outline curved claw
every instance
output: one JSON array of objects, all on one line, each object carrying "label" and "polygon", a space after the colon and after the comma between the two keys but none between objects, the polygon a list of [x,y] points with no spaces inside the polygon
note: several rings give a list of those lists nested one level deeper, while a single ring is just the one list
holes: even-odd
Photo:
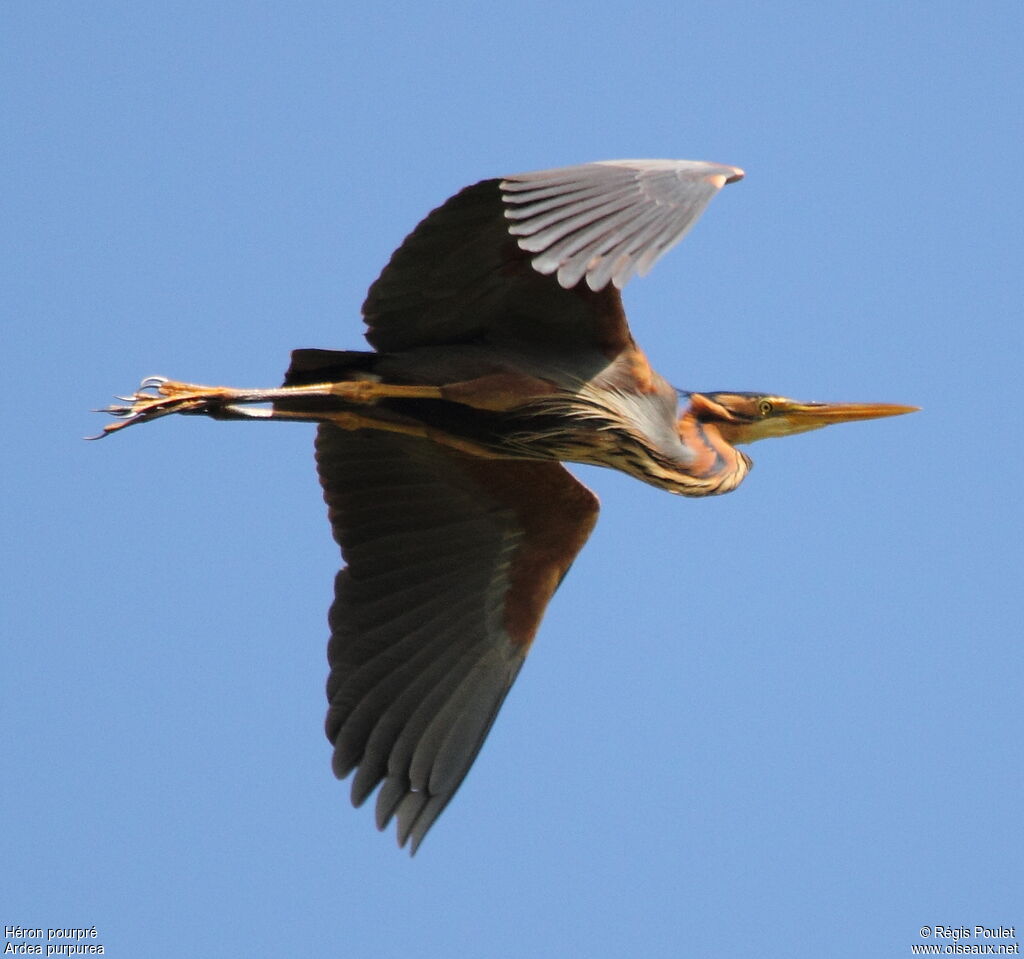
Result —
[{"label": "curved claw", "polygon": [[166,384],[173,383],[167,377],[151,376],[142,380],[136,392],[130,396],[116,396],[115,398],[129,405],[111,405],[96,411],[108,414],[120,420],[104,427],[102,433],[86,439],[99,439],[126,427],[174,413],[190,412],[204,405],[204,400],[194,397],[174,395],[176,391],[168,388]]}]

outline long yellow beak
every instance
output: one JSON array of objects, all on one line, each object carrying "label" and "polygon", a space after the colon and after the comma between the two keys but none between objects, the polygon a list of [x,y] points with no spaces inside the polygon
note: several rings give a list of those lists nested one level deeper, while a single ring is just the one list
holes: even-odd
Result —
[{"label": "long yellow beak", "polygon": [[918,411],[920,407],[890,404],[834,403],[807,403],[789,402],[776,412],[781,418],[789,420],[791,425],[797,429],[813,429],[837,423],[858,421],[905,414]]},{"label": "long yellow beak", "polygon": [[774,409],[761,419],[735,426],[725,423],[720,424],[719,428],[724,438],[733,443],[748,443],[767,438],[789,436],[835,424],[906,414],[917,411],[919,407],[890,404],[832,403],[805,403],[773,396],[770,400]]}]

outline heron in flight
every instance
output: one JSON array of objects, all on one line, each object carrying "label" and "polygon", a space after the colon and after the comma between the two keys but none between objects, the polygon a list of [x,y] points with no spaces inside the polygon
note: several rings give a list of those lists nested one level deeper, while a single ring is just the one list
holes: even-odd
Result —
[{"label": "heron in flight", "polygon": [[372,351],[297,350],[281,387],[268,389],[209,387],[153,377],[109,412],[117,417],[104,433],[176,413],[230,420],[298,420],[318,423],[315,457],[333,531],[344,559],[330,613],[327,733],[339,779],[353,772],[352,803],[360,806],[377,788],[376,819],[380,830],[395,818],[399,843],[415,850],[465,778],[527,654],[547,604],[595,525],[599,500],[560,464],[571,462],[615,468],[672,493],[695,497],[729,493],[746,477],[752,462],[737,446],[839,423],[902,414],[916,408],[900,405],[799,402],[770,393],[679,391],[654,371],[631,335],[619,292],[634,274],[643,274],[689,230],[717,191],[744,176],[739,168],[696,161],[633,160],[601,162],[491,179],[467,187],[429,214],[402,243],[369,291],[362,310]]}]

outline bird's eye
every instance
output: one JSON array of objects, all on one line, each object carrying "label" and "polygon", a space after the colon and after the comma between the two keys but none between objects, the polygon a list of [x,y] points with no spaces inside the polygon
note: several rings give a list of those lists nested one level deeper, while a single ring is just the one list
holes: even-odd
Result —
[{"label": "bird's eye", "polygon": [[772,402],[768,400],[760,400],[758,408],[761,416],[766,416],[772,413],[774,408]]}]

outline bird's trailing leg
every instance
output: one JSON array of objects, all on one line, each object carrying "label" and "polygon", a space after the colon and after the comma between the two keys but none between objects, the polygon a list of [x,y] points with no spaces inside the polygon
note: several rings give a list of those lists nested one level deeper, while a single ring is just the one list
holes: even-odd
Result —
[{"label": "bird's trailing leg", "polygon": [[[120,397],[127,405],[113,405],[101,410],[118,418],[118,422],[107,425],[97,439],[123,428],[171,414],[202,415],[221,420],[284,420],[329,423],[348,431],[367,429],[418,437],[478,458],[508,458],[499,451],[408,418],[382,412],[371,412],[372,404],[380,398],[441,399],[441,388],[436,386],[399,385],[365,381],[351,381],[251,390],[188,384],[159,377],[150,377],[142,382],[138,391],[129,397]],[[335,409],[328,404],[312,404],[309,410],[301,409],[301,397],[331,398],[352,404],[355,408]],[[358,411],[360,406],[367,407],[365,412]]]},{"label": "bird's trailing leg", "polygon": [[[108,424],[97,439],[123,428],[171,414],[202,415],[220,419],[296,419],[310,421],[325,421],[334,418],[319,408],[304,413],[295,401],[304,397],[336,400],[357,405],[370,405],[383,398],[418,399],[441,399],[441,388],[436,386],[396,385],[364,380],[359,380],[262,389],[240,389],[184,383],[160,377],[150,377],[142,381],[138,390],[129,397],[119,397],[126,405],[112,405],[100,410],[118,418],[117,422]],[[291,400],[288,409],[267,408],[250,405],[272,403]]]}]

